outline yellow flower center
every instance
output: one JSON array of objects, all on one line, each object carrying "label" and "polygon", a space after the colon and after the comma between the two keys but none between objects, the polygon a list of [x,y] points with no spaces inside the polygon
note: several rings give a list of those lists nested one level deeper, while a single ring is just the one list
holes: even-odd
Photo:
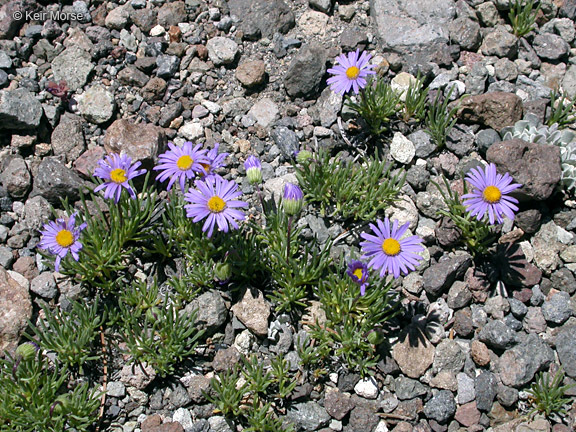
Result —
[{"label": "yellow flower center", "polygon": [[178,168],[183,171],[187,170],[192,166],[194,162],[192,158],[188,155],[183,155],[178,159],[176,163]]},{"label": "yellow flower center", "polygon": [[362,280],[363,275],[362,268],[357,268],[357,269],[353,271],[353,275],[359,280]]},{"label": "yellow flower center", "polygon": [[399,254],[401,250],[400,243],[396,240],[392,238],[389,238],[385,239],[382,245],[382,249],[386,255],[391,256],[395,256]]},{"label": "yellow flower center", "polygon": [[352,67],[347,68],[346,73],[347,78],[352,79],[350,80],[355,79],[359,76],[360,72],[360,70],[359,68],[355,66],[350,66]]},{"label": "yellow flower center", "polygon": [[500,190],[495,186],[489,186],[484,189],[483,193],[483,197],[485,201],[491,204],[499,202],[501,198],[502,194]]},{"label": "yellow flower center", "polygon": [[223,211],[226,207],[226,204],[223,199],[217,196],[213,196],[208,200],[207,204],[209,209],[214,213],[219,213]]},{"label": "yellow flower center", "polygon": [[110,179],[115,183],[119,184],[125,182],[127,179],[125,170],[120,168],[116,168],[110,172]]},{"label": "yellow flower center", "polygon": [[74,237],[71,231],[64,229],[57,233],[55,239],[59,246],[63,247],[67,247],[71,246],[74,242]]}]

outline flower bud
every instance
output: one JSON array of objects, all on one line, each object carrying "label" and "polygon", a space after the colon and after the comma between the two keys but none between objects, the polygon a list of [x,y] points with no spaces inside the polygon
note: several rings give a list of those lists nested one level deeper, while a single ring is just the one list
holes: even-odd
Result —
[{"label": "flower bud", "polygon": [[287,183],[284,188],[284,192],[282,204],[285,212],[289,215],[294,215],[300,212],[302,208],[303,202],[303,193],[299,186],[291,183]]},{"label": "flower bud", "polygon": [[373,345],[378,345],[380,344],[385,340],[383,332],[379,329],[373,329],[375,330],[370,331],[367,336],[368,341]]},{"label": "flower bud", "polygon": [[227,262],[219,262],[215,264],[214,270],[214,274],[217,280],[222,281],[226,281],[230,278],[232,273],[230,264]]},{"label": "flower bud", "polygon": [[250,155],[246,160],[244,164],[246,170],[246,174],[249,181],[251,185],[257,184],[262,182],[262,178],[261,163],[257,157]]},{"label": "flower bud", "polygon": [[16,350],[16,354],[20,355],[24,360],[30,359],[30,358],[34,357],[39,349],[37,345],[36,344],[31,342],[27,342],[22,344],[18,346]]},{"label": "flower bud", "polygon": [[313,157],[313,153],[307,150],[302,150],[298,152],[296,156],[296,161],[301,164],[304,164]]}]

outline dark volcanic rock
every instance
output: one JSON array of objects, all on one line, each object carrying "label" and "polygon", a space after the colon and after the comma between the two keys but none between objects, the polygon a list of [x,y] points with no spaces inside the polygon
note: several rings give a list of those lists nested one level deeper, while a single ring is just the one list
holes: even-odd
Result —
[{"label": "dark volcanic rock", "polygon": [[27,130],[38,128],[43,114],[42,104],[27,90],[23,88],[13,90],[0,91],[0,129]]},{"label": "dark volcanic rock", "polygon": [[466,271],[470,266],[472,262],[472,257],[467,254],[462,254],[441,262],[432,265],[424,272],[423,277],[424,281],[423,286],[427,293],[434,296],[440,295],[443,289],[448,287],[453,283],[455,279],[462,277]]},{"label": "dark volcanic rock", "polygon": [[81,178],[75,172],[68,168],[61,162],[54,158],[45,158],[40,164],[38,171],[34,179],[34,184],[31,196],[41,195],[54,205],[59,204],[61,198],[67,198],[72,201],[79,199],[79,190],[83,183]]},{"label": "dark volcanic rock", "polygon": [[256,40],[262,37],[272,38],[275,32],[286,34],[295,24],[295,16],[288,5],[283,0],[229,0],[228,5],[231,14],[242,21],[240,28],[243,32],[245,38],[252,40]]},{"label": "dark volcanic rock", "polygon": [[495,143],[489,148],[486,154],[486,161],[496,163],[499,172],[507,172],[513,177],[515,182],[522,184],[522,187],[516,190],[514,195],[521,200],[544,200],[550,197],[561,178],[562,174],[560,159],[560,151],[558,147],[544,144],[529,143],[519,139],[514,139]]},{"label": "dark volcanic rock", "polygon": [[289,96],[294,97],[308,97],[313,95],[317,92],[326,69],[325,68],[327,56],[326,50],[320,45],[316,43],[312,43],[303,46],[293,59],[289,66],[284,79],[284,85]]},{"label": "dark volcanic rock", "polygon": [[428,417],[440,423],[445,423],[454,416],[456,409],[456,405],[454,401],[454,398],[451,392],[447,390],[441,390],[440,392],[426,403],[424,407],[424,414]]}]

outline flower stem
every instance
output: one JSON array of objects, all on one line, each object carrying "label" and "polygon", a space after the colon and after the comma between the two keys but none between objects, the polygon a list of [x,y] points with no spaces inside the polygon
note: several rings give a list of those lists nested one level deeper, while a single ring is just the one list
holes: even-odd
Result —
[{"label": "flower stem", "polygon": [[288,263],[290,259],[291,235],[291,230],[292,226],[293,216],[289,216],[288,222],[287,233],[287,254],[286,258]]}]

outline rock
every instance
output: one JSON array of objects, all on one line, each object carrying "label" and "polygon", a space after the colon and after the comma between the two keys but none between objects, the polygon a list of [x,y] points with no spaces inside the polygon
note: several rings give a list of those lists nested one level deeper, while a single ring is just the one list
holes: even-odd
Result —
[{"label": "rock", "polygon": [[378,386],[373,377],[368,377],[358,381],[354,388],[354,391],[357,395],[366,399],[376,399],[378,395]]},{"label": "rock", "polygon": [[559,325],[563,324],[572,315],[572,311],[569,294],[565,292],[556,292],[547,302],[546,300],[542,306],[542,312],[544,317],[548,322]]},{"label": "rock", "polygon": [[465,404],[474,400],[476,396],[475,395],[474,379],[469,377],[466,373],[458,373],[457,376],[458,390],[457,399],[459,404]]},{"label": "rock", "polygon": [[316,120],[320,122],[321,126],[325,127],[329,127],[336,122],[339,113],[342,105],[343,96],[334,92],[327,86],[322,92],[316,103],[309,111],[314,118]]},{"label": "rock", "polygon": [[299,148],[299,141],[297,136],[295,132],[283,126],[274,127],[270,135],[284,156],[287,160],[291,160],[294,156],[295,152],[297,152]]},{"label": "rock", "polygon": [[156,58],[157,68],[156,75],[161,78],[167,80],[171,78],[179,71],[180,65],[180,60],[177,56],[173,55],[161,55]]},{"label": "rock", "polygon": [[562,263],[558,255],[563,248],[563,245],[558,240],[558,228],[553,221],[551,221],[541,226],[540,230],[532,238],[532,243],[534,254],[534,260],[540,269],[541,269],[547,274],[552,272]]},{"label": "rock", "polygon": [[206,48],[208,49],[209,57],[216,66],[225,65],[233,63],[238,52],[238,45],[231,39],[223,37],[214,37],[207,41]]},{"label": "rock", "polygon": [[390,145],[390,156],[398,162],[402,164],[409,164],[412,160],[415,155],[416,151],[414,144],[401,133],[399,132],[395,132],[392,141]]},{"label": "rock", "polygon": [[256,40],[261,37],[272,38],[275,33],[286,34],[295,24],[295,16],[290,7],[283,0],[228,0],[228,6],[231,14],[241,21],[240,28],[243,33],[245,38],[252,40]]},{"label": "rock", "polygon": [[43,114],[42,106],[38,100],[29,91],[24,88],[20,88],[13,90],[8,90],[0,91],[0,129],[17,130],[32,130],[38,128]]},{"label": "rock", "polygon": [[476,400],[477,408],[482,411],[490,411],[494,399],[497,393],[497,380],[495,375],[491,372],[485,371],[476,377],[475,384]]},{"label": "rock", "polygon": [[546,60],[558,60],[569,53],[570,47],[566,41],[559,36],[551,33],[539,33],[534,38],[532,45],[538,56],[539,57]]},{"label": "rock", "polygon": [[573,100],[576,96],[576,65],[572,65],[568,67],[568,68],[562,80],[561,86],[565,93],[567,97]]},{"label": "rock", "polygon": [[440,423],[445,423],[453,417],[456,411],[456,405],[452,393],[447,390],[441,390],[426,403],[423,411],[427,418],[430,418]]},{"label": "rock", "polygon": [[466,356],[460,344],[454,340],[448,339],[444,339],[436,347],[433,365],[432,369],[434,373],[438,373],[441,371],[448,371],[456,373],[460,371],[464,365]]},{"label": "rock", "polygon": [[399,376],[395,381],[395,389],[394,393],[398,399],[403,400],[408,400],[413,399],[420,396],[426,395],[428,391],[428,388],[417,380],[415,380],[401,376]]},{"label": "rock", "polygon": [[119,153],[124,152],[127,156],[131,157],[133,162],[140,161],[145,165],[150,164],[164,148],[166,137],[162,129],[150,124],[141,123],[137,124],[133,123],[126,119],[120,119],[115,121],[108,127],[103,141],[105,150],[110,153]]},{"label": "rock", "polygon": [[279,113],[279,109],[275,102],[271,99],[267,98],[262,98],[255,103],[252,107],[248,113],[248,115],[254,119],[260,126],[266,128],[274,123]]},{"label": "rock", "polygon": [[455,281],[450,289],[448,293],[448,297],[447,302],[448,306],[453,309],[460,309],[466,306],[471,302],[472,298],[472,294],[464,282],[460,281]]},{"label": "rock", "polygon": [[542,215],[538,210],[534,209],[530,209],[523,211],[519,211],[515,216],[515,224],[525,232],[525,233],[530,234],[537,232],[540,227]]},{"label": "rock", "polygon": [[235,72],[236,78],[240,81],[242,85],[248,88],[260,85],[265,81],[266,74],[265,70],[266,64],[261,60],[256,60],[242,63],[238,66]]},{"label": "rock", "polygon": [[401,336],[400,341],[395,344],[392,351],[392,357],[398,364],[402,372],[411,378],[420,378],[433,363],[435,350],[433,345],[429,342],[427,338],[415,329],[409,329],[408,332],[404,332]]},{"label": "rock", "polygon": [[28,0],[25,1],[15,0],[14,1],[4,2],[0,10],[0,39],[12,39],[16,34],[21,25],[25,22],[26,14],[37,10],[37,6],[36,2]]},{"label": "rock", "polygon": [[497,349],[507,349],[512,347],[516,341],[516,333],[500,320],[494,320],[487,323],[481,330],[478,335],[479,340],[486,343],[487,345]]},{"label": "rock", "polygon": [[219,416],[213,416],[208,419],[208,423],[210,424],[210,431],[217,432],[233,432],[234,430],[232,427],[231,421],[227,420],[225,417]]},{"label": "rock", "polygon": [[557,147],[544,144],[528,143],[518,139],[514,139],[493,144],[486,153],[486,161],[496,163],[499,172],[507,172],[513,177],[515,182],[524,185],[514,193],[521,200],[544,200],[550,197],[561,177],[560,153]]},{"label": "rock", "polygon": [[75,161],[85,149],[85,143],[83,131],[82,122],[80,118],[74,115],[66,114],[61,117],[59,124],[54,129],[51,136],[51,144],[54,155],[62,157],[66,161]]},{"label": "rock", "polygon": [[328,23],[329,18],[326,14],[312,10],[308,10],[302,14],[298,20],[297,24],[299,29],[306,35],[315,36],[322,36],[325,34]]},{"label": "rock", "polygon": [[203,125],[200,122],[194,121],[192,122],[187,122],[180,128],[178,132],[186,139],[190,141],[194,142],[205,137],[205,133]]},{"label": "rock", "polygon": [[15,198],[21,198],[25,197],[29,190],[31,185],[31,176],[26,163],[21,157],[13,157],[7,164],[0,176],[4,188],[8,193],[9,195]]},{"label": "rock", "polygon": [[490,93],[467,97],[461,100],[457,113],[457,116],[465,122],[477,123],[498,130],[504,127],[513,125],[522,118],[523,109],[521,100],[516,94],[500,92],[492,92]]},{"label": "rock", "polygon": [[163,27],[168,28],[171,26],[176,26],[180,23],[187,22],[188,16],[186,9],[186,3],[183,1],[173,1],[162,5],[158,11],[158,24]]},{"label": "rock", "polygon": [[55,82],[65,81],[69,89],[73,92],[83,87],[86,83],[94,67],[92,63],[90,54],[84,50],[76,46],[71,46],[58,55],[52,62],[52,69]]},{"label": "rock", "polygon": [[475,21],[466,17],[460,17],[450,22],[449,27],[450,39],[461,47],[461,49],[469,51],[476,51],[480,45],[481,41],[480,25]]},{"label": "rock", "polygon": [[88,121],[95,124],[101,124],[106,122],[111,119],[114,113],[115,105],[114,95],[101,86],[97,85],[88,89],[82,96],[78,102],[78,112]]},{"label": "rock", "polygon": [[191,313],[194,309],[197,313],[196,318],[197,325],[204,329],[208,335],[214,334],[226,321],[228,313],[228,310],[221,296],[218,292],[212,290],[202,294],[193,300],[185,309],[185,313]]},{"label": "rock", "polygon": [[495,56],[503,58],[514,58],[517,52],[517,37],[508,32],[505,28],[498,26],[497,28],[485,35],[482,43],[480,49],[483,54],[487,56]]},{"label": "rock", "polygon": [[307,431],[315,431],[322,427],[327,425],[330,420],[330,417],[324,408],[319,405],[315,402],[309,401],[311,402],[300,403],[292,405],[286,414],[286,419],[293,423],[302,430]]},{"label": "rock", "polygon": [[466,427],[470,427],[476,425],[480,421],[481,415],[480,411],[477,409],[476,402],[474,401],[463,405],[459,406],[455,414],[455,419],[461,424]]},{"label": "rock", "polygon": [[326,390],[324,402],[324,406],[329,415],[337,420],[342,420],[355,406],[349,394],[341,392],[336,388],[328,387],[327,386]]},{"label": "rock", "polygon": [[329,13],[332,6],[332,0],[309,0],[309,5],[313,8],[318,10],[323,13],[328,14]]},{"label": "rock", "polygon": [[509,386],[517,388],[522,387],[531,381],[534,377],[535,373],[548,367],[554,359],[554,354],[551,348],[536,334],[529,334],[524,341],[513,348],[505,352],[502,356],[499,363],[500,367],[499,374],[503,384]]},{"label": "rock", "polygon": [[128,66],[120,71],[117,76],[119,82],[125,85],[138,87],[140,88],[145,86],[149,79],[148,75],[136,68],[132,66]]},{"label": "rock", "polygon": [[106,27],[116,30],[120,30],[124,28],[127,24],[130,18],[130,10],[129,5],[124,5],[115,8],[110,11],[107,15],[105,19],[105,23]]},{"label": "rock", "polygon": [[467,308],[456,311],[454,315],[454,330],[459,336],[466,337],[470,335],[474,332],[472,317],[470,309]]},{"label": "rock", "polygon": [[165,80],[161,78],[157,77],[152,77],[146,84],[142,89],[142,96],[146,101],[150,102],[161,99],[164,95],[166,90],[167,84]]},{"label": "rock", "polygon": [[27,287],[20,284],[8,274],[4,268],[0,266],[0,354],[4,357],[4,350],[13,353],[17,347],[23,331],[27,328],[28,322],[32,317],[32,305],[29,293]]},{"label": "rock", "polygon": [[556,337],[556,349],[561,365],[567,376],[572,378],[576,378],[576,327],[566,327],[561,330]]},{"label": "rock", "polygon": [[44,272],[37,276],[31,280],[30,290],[36,294],[44,298],[48,299],[52,299],[56,297],[58,291],[52,272]]},{"label": "rock", "polygon": [[268,327],[268,319],[270,315],[270,305],[264,298],[263,294],[257,290],[253,289],[247,289],[241,301],[232,306],[232,311],[237,318],[250,330],[259,336],[263,336],[267,335]]},{"label": "rock", "polygon": [[289,96],[293,98],[300,97],[308,97],[312,96],[317,92],[326,70],[327,51],[318,43],[311,43],[303,46],[294,57],[289,65],[284,78],[284,85]]},{"label": "rock", "polygon": [[403,2],[392,0],[374,0],[370,2],[371,8],[370,15],[374,17],[380,38],[384,43],[384,49],[399,54],[408,65],[427,64],[431,62],[442,64],[452,61],[447,46],[449,39],[449,33],[448,26],[455,14],[455,2],[451,0],[429,1],[421,3],[407,1]]},{"label": "rock", "polygon": [[436,296],[440,295],[443,289],[451,285],[455,279],[460,279],[472,263],[472,259],[470,255],[464,253],[432,265],[424,271],[423,277],[424,279],[424,289],[431,295]]},{"label": "rock", "polygon": [[59,204],[61,198],[67,198],[71,201],[76,201],[79,197],[79,191],[83,183],[81,178],[75,172],[68,168],[61,162],[55,158],[50,157],[43,159],[38,168],[38,171],[34,179],[34,185],[31,193],[31,197],[40,195],[49,201],[52,205]]},{"label": "rock", "polygon": [[217,351],[212,362],[212,366],[215,372],[220,372],[226,371],[233,368],[238,364],[241,359],[241,355],[238,351],[234,345],[226,349],[221,349]]}]

